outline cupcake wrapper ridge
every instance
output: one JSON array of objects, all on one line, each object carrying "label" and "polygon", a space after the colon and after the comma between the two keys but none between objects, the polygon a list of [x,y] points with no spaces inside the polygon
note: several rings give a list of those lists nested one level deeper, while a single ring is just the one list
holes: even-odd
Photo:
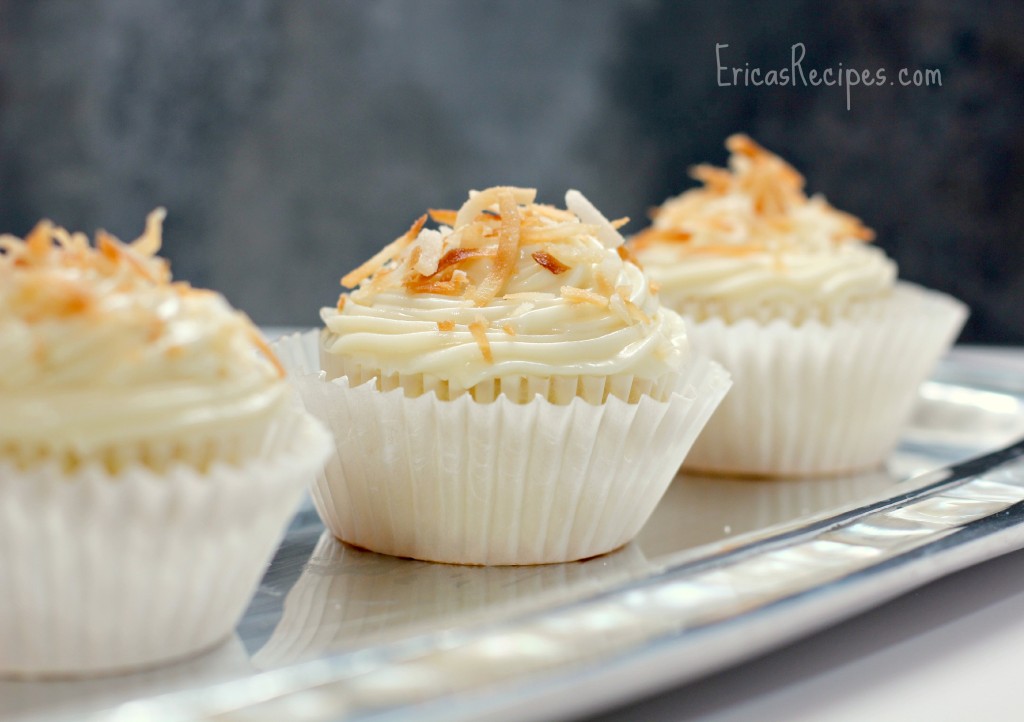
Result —
[{"label": "cupcake wrapper ridge", "polygon": [[748,319],[729,325],[717,319],[699,322],[686,318],[694,348],[721,363],[732,373],[735,385],[683,463],[686,469],[732,475],[773,476],[806,476],[850,473],[879,466],[894,448],[911,411],[919,387],[958,334],[968,314],[965,306],[950,296],[901,282],[880,314],[853,321],[839,321],[826,325],[814,321],[797,326],[781,319],[765,324]]},{"label": "cupcake wrapper ridge", "polygon": [[240,466],[216,463],[204,473],[181,463],[160,474],[139,465],[112,475],[97,463],[68,473],[54,462],[24,469],[0,464],[0,667],[0,676],[33,677],[75,676],[121,672],[189,656],[226,640],[243,612],[308,482],[330,449],[326,432],[307,413],[288,409],[269,436],[265,453]]},{"label": "cupcake wrapper ridge", "polygon": [[632,405],[614,396],[598,406],[577,398],[561,406],[538,396],[528,403],[514,403],[502,396],[486,404],[465,396],[444,402],[431,393],[409,399],[400,388],[381,392],[372,381],[353,388],[344,377],[329,383],[317,369],[317,331],[279,341],[277,350],[309,410],[335,434],[336,450],[314,487],[313,499],[327,527],[341,540],[373,551],[430,561],[484,565],[540,564],[576,560],[608,552],[630,541],[648,518],[696,437],[730,385],[728,374],[718,365],[698,356],[684,369],[678,391],[664,403],[645,397]]}]

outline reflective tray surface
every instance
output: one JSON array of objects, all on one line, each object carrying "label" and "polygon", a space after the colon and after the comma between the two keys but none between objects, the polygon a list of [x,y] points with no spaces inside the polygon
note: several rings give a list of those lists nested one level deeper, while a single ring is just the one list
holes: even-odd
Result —
[{"label": "reflective tray surface", "polygon": [[1024,448],[1014,444],[1024,436],[1024,385],[1019,378],[988,371],[975,359],[952,356],[923,387],[911,422],[885,469],[852,477],[767,481],[678,476],[637,540],[612,554],[581,562],[537,567],[459,567],[391,558],[342,545],[327,534],[308,500],[296,516],[233,638],[202,658],[123,677],[51,682],[0,682],[0,720],[147,720],[536,719],[577,715],[712,672],[806,634],[960,568],[1024,546]]}]

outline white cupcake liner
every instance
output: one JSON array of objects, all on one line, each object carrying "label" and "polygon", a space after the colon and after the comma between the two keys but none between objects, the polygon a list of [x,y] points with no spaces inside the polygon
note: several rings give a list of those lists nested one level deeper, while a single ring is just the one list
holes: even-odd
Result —
[{"label": "white cupcake liner", "polygon": [[268,434],[266,452],[241,466],[215,463],[205,473],[181,464],[159,473],[137,465],[113,476],[97,463],[67,473],[54,462],[23,469],[0,464],[0,644],[0,676],[71,676],[120,672],[188,656],[225,640],[234,628],[308,482],[330,449],[326,432],[304,411],[286,410]]},{"label": "white cupcake liner", "polygon": [[337,450],[313,489],[313,499],[326,526],[341,540],[373,551],[430,561],[487,565],[541,564],[575,560],[613,551],[633,538],[648,518],[696,437],[730,385],[727,373],[718,365],[698,356],[683,370],[679,390],[663,403],[645,396],[633,405],[613,396],[598,406],[578,398],[560,406],[538,396],[526,404],[513,403],[503,396],[485,404],[465,395],[443,402],[432,393],[410,398],[400,388],[380,392],[373,381],[352,388],[345,377],[328,382],[318,370],[317,331],[280,340],[276,348],[307,408],[334,433]]},{"label": "white cupcake liner", "polygon": [[521,614],[576,598],[586,590],[596,592],[617,582],[643,575],[652,567],[636,544],[630,544],[612,553],[586,562],[532,567],[470,567],[428,563],[388,557],[341,544],[329,531],[323,533],[302,573],[284,601],[282,617],[269,640],[251,659],[260,670],[280,667],[348,649],[384,644],[412,635],[431,632],[453,625],[485,621],[502,608],[504,614]]},{"label": "white cupcake liner", "polygon": [[610,395],[634,404],[645,395],[660,401],[668,400],[678,387],[680,378],[677,373],[668,373],[655,380],[645,379],[626,374],[607,376],[570,375],[544,378],[521,375],[515,375],[487,380],[468,387],[459,386],[432,374],[416,373],[412,374],[386,373],[375,367],[362,365],[345,358],[321,354],[321,365],[329,378],[348,377],[350,386],[358,386],[372,381],[380,391],[401,388],[410,398],[432,392],[439,400],[446,401],[467,395],[479,402],[488,403],[503,395],[514,403],[527,403],[539,395],[553,403],[563,405],[578,397],[591,404],[602,404]]},{"label": "white cupcake liner", "polygon": [[750,320],[727,324],[717,319],[698,322],[686,318],[693,347],[729,368],[735,385],[685,460],[684,468],[722,474],[764,476],[803,476],[849,473],[879,466],[894,447],[912,408],[917,389],[955,338],[967,317],[967,307],[949,296],[901,282],[878,316],[824,325],[813,321],[796,326],[782,319],[765,324]]}]

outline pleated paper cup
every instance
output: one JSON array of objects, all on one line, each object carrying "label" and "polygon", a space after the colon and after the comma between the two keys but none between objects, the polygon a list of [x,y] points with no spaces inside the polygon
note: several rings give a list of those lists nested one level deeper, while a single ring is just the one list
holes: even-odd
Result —
[{"label": "pleated paper cup", "polygon": [[236,625],[311,477],[330,450],[327,432],[305,412],[289,409],[277,419],[261,455],[240,466],[216,463],[203,472],[181,463],[159,473],[140,465],[112,474],[98,463],[69,472],[54,463],[23,468],[0,464],[0,647],[0,676],[60,677],[113,673],[136,669],[196,654],[225,640]]},{"label": "pleated paper cup", "polygon": [[325,531],[283,604],[283,615],[267,643],[252,658],[254,666],[264,670],[313,659],[342,650],[389,643],[410,635],[430,633],[457,624],[484,622],[500,610],[502,614],[525,614],[545,606],[566,602],[650,572],[651,565],[636,544],[629,544],[613,553],[578,563],[528,567],[510,566],[472,567],[429,563],[380,555],[343,544]]},{"label": "pleated paper cup", "polygon": [[731,475],[770,476],[806,476],[852,473],[880,466],[895,446],[912,409],[917,389],[955,339],[967,316],[966,306],[949,296],[907,283],[898,283],[892,297],[874,313],[855,320],[838,320],[826,325],[814,320],[797,326],[782,319],[763,324],[750,319],[728,324],[718,319],[699,321],[687,317],[687,326],[694,348],[721,363],[733,376],[734,386],[685,460],[685,469]]},{"label": "pleated paper cup", "polygon": [[539,396],[526,403],[514,403],[504,395],[483,404],[467,394],[443,402],[432,392],[409,398],[401,387],[381,392],[373,380],[351,388],[346,376],[329,382],[319,370],[316,332],[280,340],[276,348],[307,408],[333,432],[337,450],[314,486],[313,499],[326,526],[342,541],[377,552],[429,561],[484,565],[540,564],[570,561],[606,553],[630,541],[646,521],[696,437],[730,385],[728,374],[718,365],[698,356],[684,369],[676,392],[665,402],[644,396],[632,404],[612,395],[596,406],[578,398],[560,405]]}]

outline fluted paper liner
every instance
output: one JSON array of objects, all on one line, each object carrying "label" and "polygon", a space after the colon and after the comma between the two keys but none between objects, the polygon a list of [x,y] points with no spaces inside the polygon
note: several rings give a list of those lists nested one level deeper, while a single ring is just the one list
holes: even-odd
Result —
[{"label": "fluted paper liner", "polygon": [[327,433],[302,410],[287,410],[268,437],[264,453],[239,467],[218,462],[205,472],[180,464],[160,473],[136,465],[113,476],[97,463],[69,472],[52,463],[23,469],[0,464],[0,637],[0,676],[68,676],[126,671],[195,654],[226,639],[240,617],[309,481],[330,449]]},{"label": "fluted paper liner", "polygon": [[729,325],[717,319],[698,322],[687,318],[687,326],[694,348],[721,363],[733,376],[734,386],[683,463],[689,469],[726,474],[793,476],[849,473],[878,466],[895,446],[912,408],[917,389],[955,338],[967,317],[966,306],[949,296],[901,282],[877,316],[825,325],[815,321],[796,326],[782,319],[763,324],[749,319]]},{"label": "fluted paper liner", "polygon": [[341,540],[373,551],[431,561],[487,565],[552,563],[581,559],[614,550],[633,538],[648,518],[696,437],[730,385],[727,372],[704,357],[695,357],[683,371],[678,391],[666,402],[645,397],[632,404],[613,396],[595,406],[578,397],[563,406],[538,397],[525,404],[510,402],[504,395],[484,404],[466,396],[442,402],[432,393],[410,398],[400,388],[380,392],[372,381],[352,388],[345,377],[328,382],[319,370],[316,331],[280,340],[276,348],[309,410],[334,433],[337,450],[314,486],[313,499],[326,526]]}]

